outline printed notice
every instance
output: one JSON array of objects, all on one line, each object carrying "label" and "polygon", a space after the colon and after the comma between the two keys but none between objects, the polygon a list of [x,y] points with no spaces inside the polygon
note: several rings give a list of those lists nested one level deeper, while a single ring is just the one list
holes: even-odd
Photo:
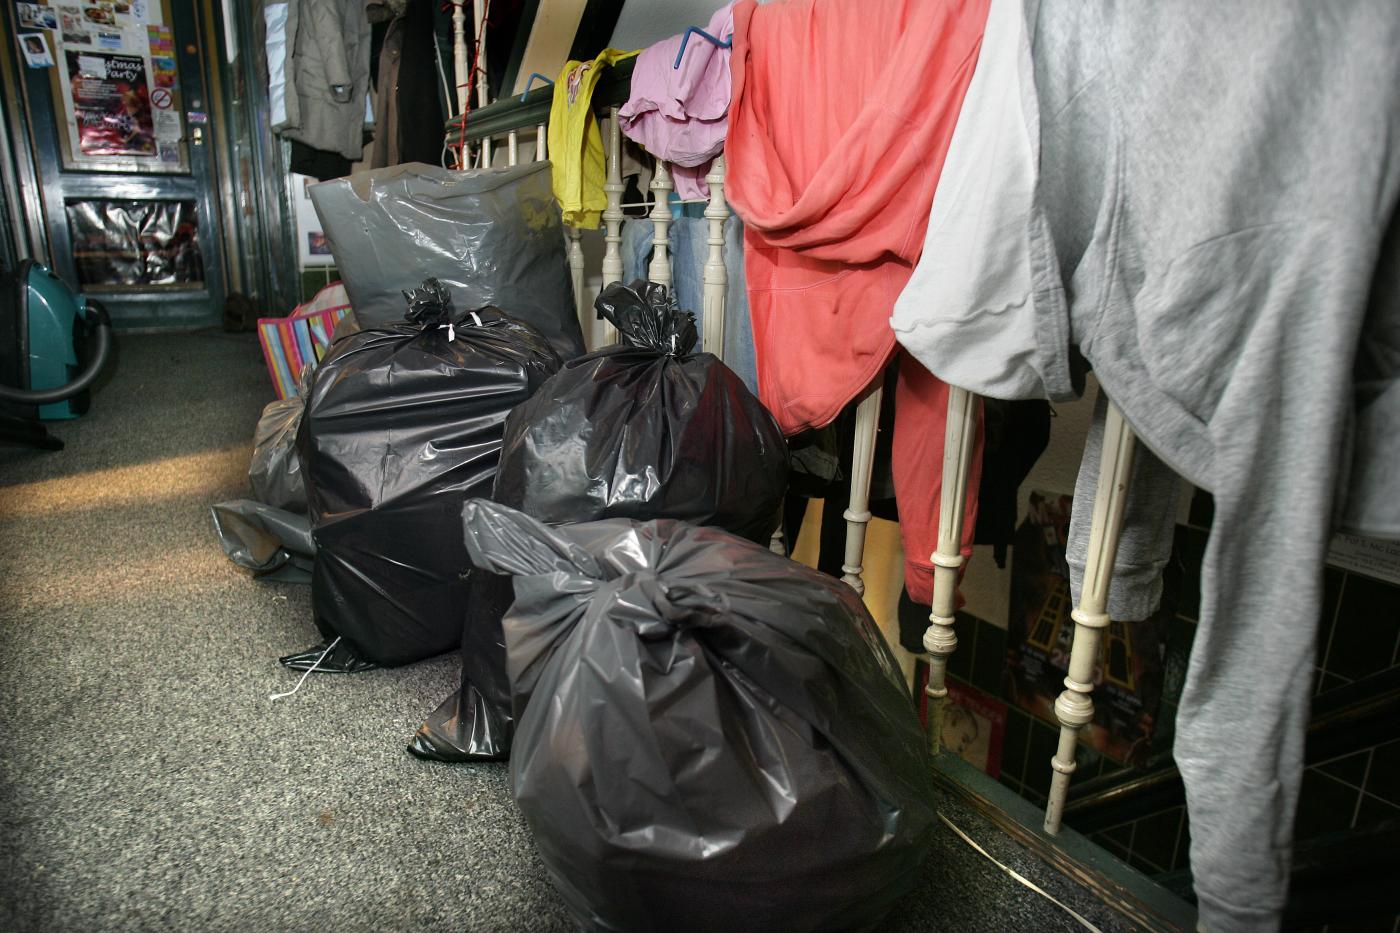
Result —
[{"label": "printed notice", "polygon": [[1338,534],[1333,537],[1326,562],[1341,569],[1359,573],[1400,586],[1400,542],[1385,541],[1346,534]]},{"label": "printed notice", "polygon": [[140,56],[66,51],[65,56],[77,134],[79,151],[86,156],[153,156],[157,154],[156,133],[149,94],[145,61]]}]

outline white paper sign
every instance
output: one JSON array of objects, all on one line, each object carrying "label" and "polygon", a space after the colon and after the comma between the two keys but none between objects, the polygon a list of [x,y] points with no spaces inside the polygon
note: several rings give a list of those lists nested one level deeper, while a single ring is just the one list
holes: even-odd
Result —
[{"label": "white paper sign", "polygon": [[1334,535],[1326,561],[1339,569],[1360,573],[1393,584],[1400,585],[1400,543],[1343,534]]}]

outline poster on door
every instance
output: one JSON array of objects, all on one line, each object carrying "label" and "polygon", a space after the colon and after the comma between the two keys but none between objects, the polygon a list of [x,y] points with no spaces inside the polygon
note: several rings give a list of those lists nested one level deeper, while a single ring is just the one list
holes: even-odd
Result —
[{"label": "poster on door", "polygon": [[73,109],[77,149],[82,155],[109,157],[144,157],[157,155],[155,123],[153,119],[146,63],[140,56],[68,50],[64,54]]},{"label": "poster on door", "polygon": [[51,34],[58,51],[53,87],[56,102],[61,102],[60,137],[65,168],[93,171],[146,172],[182,172],[188,169],[173,36],[162,1],[72,0],[44,5],[55,12],[56,28]]}]

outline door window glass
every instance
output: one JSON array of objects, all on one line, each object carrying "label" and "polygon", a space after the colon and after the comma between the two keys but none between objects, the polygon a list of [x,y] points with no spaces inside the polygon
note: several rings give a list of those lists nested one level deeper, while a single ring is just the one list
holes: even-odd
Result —
[{"label": "door window glass", "polygon": [[198,222],[197,203],[193,200],[140,200],[86,199],[65,202],[79,281],[82,286],[199,286],[205,280],[198,242]]}]

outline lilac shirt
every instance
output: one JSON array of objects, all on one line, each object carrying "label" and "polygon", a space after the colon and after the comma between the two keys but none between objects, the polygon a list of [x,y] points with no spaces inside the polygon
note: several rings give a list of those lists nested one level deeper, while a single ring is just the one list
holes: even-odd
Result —
[{"label": "lilac shirt", "polygon": [[[717,47],[700,36],[691,36],[679,69],[672,68],[682,38],[677,35],[650,46],[638,55],[631,80],[631,96],[619,112],[620,130],[655,156],[670,163],[676,194],[683,199],[706,198],[710,194],[704,178],[714,157],[722,151],[727,132],[730,89],[729,49]],[[730,37],[733,31],[732,2],[715,12],[705,31],[722,40]]]}]

